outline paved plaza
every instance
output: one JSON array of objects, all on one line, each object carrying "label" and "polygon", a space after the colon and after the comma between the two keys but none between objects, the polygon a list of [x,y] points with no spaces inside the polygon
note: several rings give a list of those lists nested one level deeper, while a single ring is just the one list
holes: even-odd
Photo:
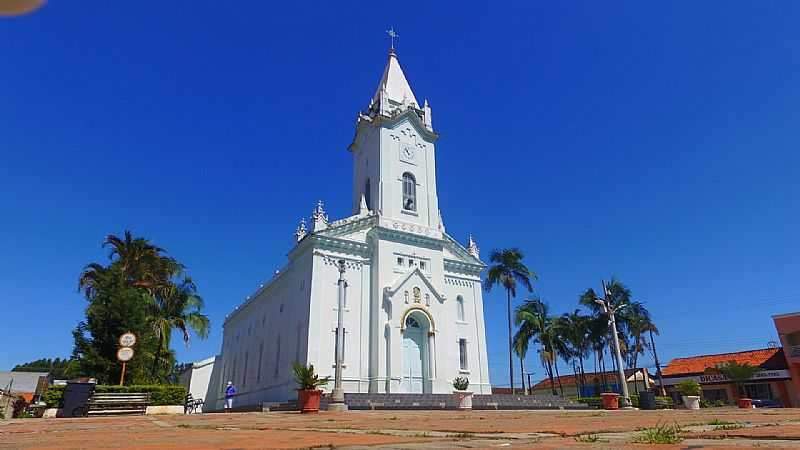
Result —
[{"label": "paved plaza", "polygon": [[680,425],[682,442],[673,445],[661,444],[657,448],[740,448],[745,447],[800,448],[800,414],[794,409],[754,410],[744,411],[732,408],[717,408],[698,411],[481,411],[463,412],[441,411],[364,411],[302,415],[298,413],[247,413],[168,416],[105,417],[81,419],[18,419],[0,422],[0,448],[78,449],[83,448],[207,449],[216,448],[362,448],[385,449],[410,448],[562,448],[567,447],[604,448],[646,448],[653,445],[634,443],[645,429],[661,425]]}]

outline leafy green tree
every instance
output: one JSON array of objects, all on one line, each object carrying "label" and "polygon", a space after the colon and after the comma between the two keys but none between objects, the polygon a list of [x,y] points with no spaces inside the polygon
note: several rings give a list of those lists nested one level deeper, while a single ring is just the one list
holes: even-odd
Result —
[{"label": "leafy green tree", "polygon": [[112,267],[106,270],[95,271],[92,289],[93,294],[86,309],[86,319],[80,322],[73,332],[73,337],[75,342],[72,356],[77,362],[79,374],[97,378],[100,383],[106,384],[119,382],[121,366],[116,357],[119,336],[126,332],[133,332],[138,336],[134,358],[127,363],[126,380],[129,384],[147,384],[153,381],[146,369],[148,361],[152,361],[152,355],[156,348],[156,341],[151,330],[148,303],[148,293],[144,290],[130,286],[121,275],[121,268]]},{"label": "leafy green tree", "polygon": [[520,284],[531,293],[533,289],[531,281],[536,279],[536,274],[532,271],[522,262],[524,255],[519,249],[511,248],[500,250],[493,250],[489,256],[490,265],[484,283],[484,287],[487,292],[491,291],[494,286],[501,285],[507,292],[508,345],[510,385],[513,393],[514,386],[513,373],[513,355],[512,314],[511,303],[517,292],[517,285]]},{"label": "leafy green tree", "polygon": [[126,381],[133,383],[161,382],[170,379],[175,365],[174,354],[169,347],[169,338],[173,330],[180,330],[188,345],[188,331],[193,329],[202,339],[208,336],[208,318],[201,313],[203,304],[192,281],[185,275],[183,266],[174,259],[165,255],[163,249],[154,245],[144,238],[136,238],[127,230],[123,237],[109,235],[102,246],[110,248],[110,264],[90,263],[79,277],[79,287],[88,301],[85,321],[80,322],[73,332],[75,347],[73,353],[82,374],[98,378],[102,382],[114,382],[118,380],[120,365],[115,358],[120,334],[130,331],[138,335],[134,358],[127,363]]}]

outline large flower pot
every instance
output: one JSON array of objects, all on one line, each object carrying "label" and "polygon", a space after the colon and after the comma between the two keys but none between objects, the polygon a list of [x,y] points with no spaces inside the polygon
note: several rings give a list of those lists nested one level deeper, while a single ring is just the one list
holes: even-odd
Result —
[{"label": "large flower pot", "polygon": [[468,391],[460,391],[457,390],[453,391],[456,401],[459,410],[472,410],[472,401],[473,393]]},{"label": "large flower pot", "polygon": [[739,398],[738,400],[738,404],[739,408],[746,409],[750,409],[753,407],[752,404],[752,399],[748,398]]},{"label": "large flower pot", "polygon": [[615,393],[601,393],[602,402],[604,410],[615,410],[619,409],[619,394]]},{"label": "large flower pot", "polygon": [[298,405],[300,408],[302,413],[314,413],[319,412],[320,406],[320,402],[322,391],[320,390],[298,390]]},{"label": "large flower pot", "polygon": [[700,402],[699,404],[700,396],[682,396],[682,400],[686,408],[690,410],[700,410]]}]

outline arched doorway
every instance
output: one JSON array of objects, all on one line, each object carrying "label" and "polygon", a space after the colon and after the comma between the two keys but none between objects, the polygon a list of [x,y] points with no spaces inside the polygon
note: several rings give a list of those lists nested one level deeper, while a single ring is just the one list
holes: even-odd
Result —
[{"label": "arched doorway", "polygon": [[406,317],[403,335],[403,383],[407,392],[412,393],[426,393],[430,391],[429,382],[429,360],[428,337],[430,325],[426,316],[416,310]]}]

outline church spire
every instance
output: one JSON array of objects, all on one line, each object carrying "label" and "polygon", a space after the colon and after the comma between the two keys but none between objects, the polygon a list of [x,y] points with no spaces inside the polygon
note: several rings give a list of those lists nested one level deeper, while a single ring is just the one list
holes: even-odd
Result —
[{"label": "church spire", "polygon": [[389,51],[388,60],[380,82],[372,99],[372,103],[381,105],[383,110],[383,102],[390,101],[396,105],[409,105],[419,109],[420,107],[399,63],[395,49],[391,48]]}]

